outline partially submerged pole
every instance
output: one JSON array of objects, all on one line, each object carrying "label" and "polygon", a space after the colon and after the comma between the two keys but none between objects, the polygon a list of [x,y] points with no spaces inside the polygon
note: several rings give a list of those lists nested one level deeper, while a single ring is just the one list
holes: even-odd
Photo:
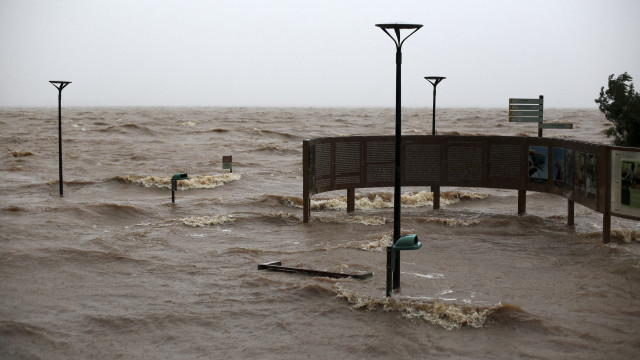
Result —
[{"label": "partially submerged pole", "polygon": [[61,119],[61,97],[62,91],[67,85],[72,82],[66,81],[48,81],[57,88],[59,92],[58,99],[58,124],[59,146],[59,195],[63,197],[63,180],[62,159],[62,142]]}]

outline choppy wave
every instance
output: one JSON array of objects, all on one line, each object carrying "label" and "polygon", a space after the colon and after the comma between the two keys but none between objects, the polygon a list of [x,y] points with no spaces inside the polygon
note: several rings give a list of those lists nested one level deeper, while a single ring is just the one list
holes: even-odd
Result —
[{"label": "choppy wave", "polygon": [[144,210],[136,206],[129,205],[125,205],[114,203],[98,203],[88,206],[88,209],[95,213],[100,215],[111,221],[119,219],[130,219],[147,216]]},{"label": "choppy wave", "polygon": [[[353,241],[346,243],[348,244],[343,245],[348,248],[358,249],[366,251],[371,251],[380,252],[386,250],[387,247],[392,245],[393,241],[393,231],[387,231],[389,232],[380,233],[372,235],[366,239]],[[412,230],[401,230],[401,236],[403,236],[415,232]]]},{"label": "choppy wave", "polygon": [[32,156],[35,154],[29,151],[20,151],[14,150],[9,153],[14,157],[19,157]]},{"label": "choppy wave", "polygon": [[290,223],[301,223],[302,219],[299,215],[281,211],[277,212],[262,213],[260,212],[245,212],[241,213],[244,219],[248,219],[251,221],[256,221],[258,220],[268,222],[283,223],[281,222]]},{"label": "choppy wave", "polygon": [[380,252],[384,250],[389,246],[392,245],[392,231],[387,233],[379,234],[374,235],[362,240],[352,241],[344,245],[348,248],[359,249],[359,250]]},{"label": "choppy wave", "polygon": [[265,200],[272,199],[278,201],[282,205],[289,207],[303,209],[303,198],[299,197],[286,196],[280,195],[265,194],[260,197],[260,200]]},{"label": "choppy wave", "polygon": [[356,223],[367,225],[383,225],[391,221],[385,217],[375,216],[314,216],[312,221],[317,221],[325,223],[349,224]]},{"label": "choppy wave", "polygon": [[268,218],[277,219],[287,222],[302,222],[302,219],[298,216],[294,214],[283,212],[278,212],[274,213],[271,213],[263,216],[267,216]]},{"label": "choppy wave", "polygon": [[[389,192],[379,192],[366,195],[355,196],[354,203],[356,209],[372,209],[393,208],[393,194]],[[403,193],[401,199],[403,207],[424,207],[433,205],[433,192],[421,191],[417,192]],[[478,200],[487,198],[488,194],[477,193],[458,191],[450,191],[446,192],[442,192],[440,198],[440,205],[447,205],[454,204],[468,200]],[[313,199],[311,201],[311,210],[346,210],[347,206],[347,196],[336,196],[338,197]],[[274,199],[284,206],[298,208],[303,208],[303,200],[299,197],[266,194],[261,197],[264,199]]]},{"label": "choppy wave", "polygon": [[464,219],[447,218],[439,217],[428,217],[424,218],[415,219],[418,221],[422,221],[431,222],[451,227],[463,227],[480,224],[480,220]]},{"label": "choppy wave", "polygon": [[276,135],[289,139],[293,139],[297,137],[297,136],[287,132],[284,132],[266,129],[262,129],[254,128],[253,130],[257,131],[258,133],[259,134],[264,135],[262,134],[271,135]]},{"label": "choppy wave", "polygon": [[349,224],[353,224],[357,223],[367,225],[384,225],[390,221],[386,218],[378,216],[353,216],[349,217],[335,216],[317,216],[313,218],[313,221],[317,221],[325,223]]},{"label": "choppy wave", "polygon": [[280,145],[274,144],[264,144],[259,146],[254,150],[257,151],[268,151],[278,155],[289,154],[294,154],[301,151],[298,149],[294,149],[286,148]]},{"label": "choppy wave", "polygon": [[3,211],[12,212],[14,213],[26,211],[24,208],[18,206],[12,205],[10,206],[8,206],[1,209]]},{"label": "choppy wave", "polygon": [[640,242],[640,230],[632,229],[612,229],[611,232],[611,239],[621,241],[627,243],[636,242]]},{"label": "choppy wave", "polygon": [[131,123],[125,123],[123,124],[113,125],[105,128],[97,129],[97,131],[102,132],[115,132],[123,134],[140,135],[152,135],[156,133],[149,128],[145,126]]},{"label": "choppy wave", "polygon": [[484,326],[491,314],[501,311],[509,311],[522,312],[522,309],[513,305],[502,303],[491,306],[485,306],[451,303],[434,300],[388,297],[376,297],[360,295],[336,285],[337,297],[344,299],[350,303],[354,309],[373,311],[381,310],[387,312],[395,311],[401,313],[404,317],[409,319],[420,318],[432,324],[448,330],[453,330],[466,327],[475,328],[480,328]]},{"label": "choppy wave", "polygon": [[221,214],[223,215],[210,216],[194,217],[184,218],[180,220],[184,225],[195,227],[201,227],[214,225],[218,225],[233,222],[235,222],[235,219],[229,215],[225,214]]},{"label": "choppy wave", "polygon": [[[176,183],[179,190],[194,189],[208,189],[218,187],[230,182],[241,180],[241,175],[236,173],[226,173],[228,174],[214,175],[189,175],[190,179],[188,180],[181,180]],[[122,175],[124,176],[117,176],[116,179],[121,182],[142,185],[146,187],[153,187],[171,189],[171,176],[166,177],[152,176]]]},{"label": "choppy wave", "polygon": [[8,171],[25,171],[25,169],[18,165],[5,169]]}]

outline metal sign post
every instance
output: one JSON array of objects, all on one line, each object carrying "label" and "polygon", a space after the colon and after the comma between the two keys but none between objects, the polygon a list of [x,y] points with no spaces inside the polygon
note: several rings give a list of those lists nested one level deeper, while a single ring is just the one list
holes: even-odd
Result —
[{"label": "metal sign post", "polygon": [[172,176],[171,181],[172,199],[172,203],[175,203],[175,191],[177,191],[177,181],[182,180],[189,180],[188,174],[184,173],[177,173]]},{"label": "metal sign post", "polygon": [[[401,150],[401,143],[402,139],[401,132],[401,70],[402,56],[401,49],[403,42],[424,25],[418,24],[394,23],[387,23],[385,24],[377,24],[375,25],[383,30],[394,42],[396,46],[396,119],[395,152],[395,175],[394,198],[394,218],[393,245],[399,240],[401,231]],[[387,296],[390,296],[390,283],[393,282],[392,290],[400,289],[400,252],[395,250],[391,250],[393,254],[388,256],[387,267]],[[403,39],[401,39],[400,31],[404,29],[412,31]],[[393,30],[395,37],[390,34],[388,30]],[[394,266],[390,266],[391,262],[395,262]],[[392,276],[388,273],[392,271]],[[393,272],[390,268],[393,267]]]},{"label": "metal sign post", "polygon": [[62,142],[61,119],[61,97],[62,91],[67,85],[72,82],[66,81],[48,81],[52,84],[57,88],[59,92],[58,99],[58,124],[59,146],[59,190],[60,196],[63,196],[63,180],[62,159]]},{"label": "metal sign post", "polygon": [[232,172],[232,156],[230,155],[226,156],[223,156],[222,159],[223,166],[222,164],[222,169],[229,169],[231,174]]}]

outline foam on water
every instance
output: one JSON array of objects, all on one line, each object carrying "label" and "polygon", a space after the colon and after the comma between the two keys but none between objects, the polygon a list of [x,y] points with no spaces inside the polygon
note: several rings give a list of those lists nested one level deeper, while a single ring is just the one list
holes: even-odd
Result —
[{"label": "foam on water", "polygon": [[201,227],[213,225],[218,225],[228,223],[235,222],[235,220],[232,216],[225,214],[220,215],[210,216],[194,217],[184,218],[180,220],[184,225],[195,227]]},{"label": "foam on water", "polygon": [[[375,234],[370,236],[364,240],[351,241],[344,245],[345,247],[350,248],[358,249],[366,251],[382,252],[389,246],[391,246],[393,242],[393,230],[387,232]],[[400,235],[403,236],[408,234],[415,233],[415,231],[411,229],[406,230],[402,230]]]},{"label": "foam on water", "polygon": [[[393,201],[393,194],[386,192],[381,192],[355,197],[354,204],[356,209],[374,209],[391,208],[394,206]],[[433,205],[433,192],[420,191],[418,192],[409,192],[401,194],[401,202],[403,207],[425,207]],[[449,191],[445,192],[441,192],[440,200],[440,204],[444,206],[458,203],[464,200],[478,200],[488,198],[488,194],[477,193],[458,191]],[[334,210],[345,210],[347,207],[347,196],[339,196],[332,198],[311,200],[311,210],[317,210],[331,209]],[[297,207],[302,207],[302,201],[298,204],[297,202],[292,204]]]},{"label": "foam on water", "polygon": [[325,223],[350,224],[357,223],[367,225],[371,225],[375,226],[379,225],[383,225],[389,222],[390,220],[384,217],[376,216],[314,216],[311,221],[317,221]]},{"label": "foam on water", "polygon": [[362,295],[347,290],[336,284],[337,297],[344,299],[351,304],[354,309],[372,311],[397,312],[401,313],[403,317],[410,319],[418,318],[448,330],[453,330],[465,327],[476,328],[480,328],[484,326],[489,315],[508,305],[500,303],[492,306],[486,306],[465,304],[463,305],[451,302],[446,302],[439,300],[422,299],[391,297],[375,297]]},{"label": "foam on water", "polygon": [[361,250],[366,251],[371,251],[380,252],[384,250],[392,244],[392,234],[390,231],[389,233],[377,234],[366,239],[357,241],[352,241],[344,245],[348,248],[352,248]]},{"label": "foam on water", "polygon": [[623,242],[627,243],[636,242],[640,242],[640,230],[635,229],[631,229],[625,228],[627,229],[615,229],[611,230],[611,240],[616,239]]},{"label": "foam on water", "polygon": [[[188,180],[181,180],[176,183],[179,190],[194,189],[208,189],[218,187],[230,182],[241,180],[241,175],[236,173],[226,173],[228,174],[214,175],[189,175],[190,179]],[[123,175],[115,177],[117,180],[125,183],[131,183],[141,185],[147,187],[153,187],[171,189],[171,176],[164,177],[156,176]]]},{"label": "foam on water", "polygon": [[462,219],[448,218],[436,217],[421,218],[427,222],[431,222],[451,227],[463,227],[480,224],[480,220]]}]

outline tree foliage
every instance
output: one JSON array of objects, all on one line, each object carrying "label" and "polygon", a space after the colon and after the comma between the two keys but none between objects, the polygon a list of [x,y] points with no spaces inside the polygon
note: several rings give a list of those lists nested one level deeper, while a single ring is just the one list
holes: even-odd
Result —
[{"label": "tree foliage", "polygon": [[604,114],[606,119],[612,123],[612,127],[608,128],[603,132],[609,137],[614,137],[613,145],[632,147],[640,147],[640,96],[634,89],[631,76],[625,72],[617,77],[612,74],[608,77],[608,88],[602,87],[599,96],[595,101],[599,106],[600,111]]}]

